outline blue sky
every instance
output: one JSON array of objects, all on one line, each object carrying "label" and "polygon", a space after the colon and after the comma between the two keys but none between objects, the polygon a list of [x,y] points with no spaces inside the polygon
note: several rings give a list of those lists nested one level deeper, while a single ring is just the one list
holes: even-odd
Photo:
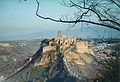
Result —
[{"label": "blue sky", "polygon": [[[39,18],[35,15],[36,7],[37,4],[36,4],[35,0],[27,0],[26,2],[21,0],[19,3],[19,0],[0,0],[0,40],[1,40],[5,37],[9,38],[10,40],[9,36],[16,36],[25,35],[30,33],[39,32],[43,32],[50,31],[55,30],[53,31],[62,30],[66,30],[68,25],[67,24],[57,23],[50,21],[44,20]],[[39,13],[44,16],[52,17],[57,19],[57,18],[61,17],[62,14],[71,14],[71,10],[72,11],[76,10],[74,8],[70,9],[63,6],[57,2],[61,0],[39,0],[40,2],[40,9]],[[77,30],[80,29],[80,25],[76,25],[76,27],[69,30],[76,30],[76,34],[74,35],[79,34],[80,36],[84,36],[85,35],[87,37],[91,36],[92,37],[96,37],[93,33],[95,32],[91,30],[88,30],[90,31],[83,29],[83,31]],[[97,32],[101,35],[106,34],[107,37],[107,31],[110,31],[113,35],[113,37],[119,37],[118,34],[120,34],[115,31],[113,31],[109,29],[101,29],[100,27],[96,26],[91,26],[94,27],[98,27],[94,29],[100,29],[101,31]],[[104,31],[107,30],[106,32]]]}]

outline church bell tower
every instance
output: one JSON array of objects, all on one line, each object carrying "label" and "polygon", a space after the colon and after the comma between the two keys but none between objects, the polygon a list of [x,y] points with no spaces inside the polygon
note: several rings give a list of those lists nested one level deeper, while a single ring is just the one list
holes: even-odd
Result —
[{"label": "church bell tower", "polygon": [[62,36],[61,35],[61,31],[58,31],[57,34],[58,37]]}]

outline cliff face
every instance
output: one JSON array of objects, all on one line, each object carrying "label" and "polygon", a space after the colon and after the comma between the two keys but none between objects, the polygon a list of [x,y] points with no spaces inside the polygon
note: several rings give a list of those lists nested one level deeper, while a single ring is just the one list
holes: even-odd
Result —
[{"label": "cliff face", "polygon": [[[10,82],[17,81],[32,81],[49,82],[84,82],[89,81],[91,82],[96,79],[100,77],[102,77],[102,72],[103,74],[104,70],[102,66],[98,65],[97,59],[91,54],[90,53],[86,53],[82,54],[76,51],[76,49],[72,46],[68,47],[62,51],[60,50],[60,46],[59,44],[51,44],[51,48],[46,51],[43,52],[43,50],[46,46],[50,46],[49,42],[50,43],[52,42],[54,43],[54,40],[50,40],[46,39],[41,42],[40,48],[33,56],[33,57],[28,59],[26,63],[25,62],[21,68],[20,68],[15,72],[5,79],[4,81]],[[103,69],[103,72],[98,71],[98,69]],[[52,46],[56,46],[56,49],[52,48]]]}]

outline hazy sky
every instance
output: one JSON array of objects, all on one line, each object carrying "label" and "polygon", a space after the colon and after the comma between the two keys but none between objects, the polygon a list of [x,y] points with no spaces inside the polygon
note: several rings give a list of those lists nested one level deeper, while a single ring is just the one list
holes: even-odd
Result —
[{"label": "hazy sky", "polygon": [[[26,2],[22,0],[0,0],[0,39],[4,37],[8,36],[22,35],[31,33],[36,32],[41,32],[51,30],[66,30],[68,25],[67,24],[57,23],[50,21],[48,21],[38,18],[35,14],[37,2],[36,4],[35,0],[27,0]],[[72,10],[73,11],[76,9],[70,9],[63,6],[57,2],[61,0],[39,0],[40,2],[40,9],[39,13],[44,16],[48,16],[53,17],[57,19],[58,18],[62,16],[60,15],[67,13],[65,14],[70,14]],[[115,30],[113,31],[109,29],[106,29],[112,33],[114,37],[119,37]],[[88,33],[91,33],[91,37],[92,36],[94,35],[92,31],[90,29]],[[76,30],[78,29],[80,25],[77,25],[76,28],[73,29]],[[103,30],[99,33],[101,34],[103,33],[105,29],[101,29]],[[82,32],[80,31],[78,31],[78,33],[81,32],[82,35]],[[97,29],[99,29],[98,27]],[[89,35],[90,37],[90,34]]]},{"label": "hazy sky", "polygon": [[[33,28],[37,27],[35,28],[40,27],[38,28],[44,29],[41,27],[47,26],[47,27],[51,25],[48,25],[53,23],[51,22],[50,22],[42,20],[35,15],[36,7],[37,4],[36,4],[35,0],[29,0],[26,2],[25,2],[21,0],[21,2],[18,1],[20,0],[0,0],[0,13],[1,11],[0,16],[0,27],[7,28],[31,28],[35,27]],[[41,10],[40,14],[47,15],[57,16],[58,15],[54,12],[58,12],[59,15],[58,7],[57,9],[56,6],[57,8],[57,4],[53,5],[55,2],[53,2],[57,0],[41,0],[40,2],[41,7],[40,12]],[[58,9],[57,10],[57,11],[54,10]]]}]

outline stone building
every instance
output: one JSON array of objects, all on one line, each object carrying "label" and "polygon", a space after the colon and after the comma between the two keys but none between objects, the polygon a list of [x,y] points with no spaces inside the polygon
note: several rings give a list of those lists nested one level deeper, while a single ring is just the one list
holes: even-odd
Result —
[{"label": "stone building", "polygon": [[90,49],[88,47],[88,41],[86,40],[80,39],[76,39],[76,37],[70,36],[61,35],[61,33],[59,30],[58,33],[56,37],[55,36],[55,40],[49,41],[49,45],[43,48],[43,53],[47,51],[56,50],[56,46],[59,45],[60,46],[60,50],[63,51],[67,48],[71,46],[74,46],[76,49],[76,51],[81,53],[90,52]]},{"label": "stone building", "polygon": [[82,49],[80,48],[88,49],[88,41],[84,40],[77,40],[76,43],[76,48]]},{"label": "stone building", "polygon": [[66,48],[71,46],[75,43],[76,39],[75,37],[71,36],[69,36],[61,35],[61,32],[59,30],[58,33],[55,39],[56,43],[60,45],[60,50],[62,51],[66,49]]},{"label": "stone building", "polygon": [[76,38],[72,36],[69,36],[61,35],[61,33],[62,32],[58,31],[58,34],[56,38],[55,39],[59,45],[60,44],[62,46],[67,46],[68,45],[69,46],[73,44],[76,40]]},{"label": "stone building", "polygon": [[90,49],[88,47],[88,41],[84,40],[77,40],[76,43],[76,47],[77,51],[81,53],[90,52]]},{"label": "stone building", "polygon": [[75,38],[77,37],[69,36],[61,35],[61,33],[59,30],[57,36],[55,39],[58,45],[59,43],[61,51],[65,49],[67,47],[71,46],[75,46],[77,51],[81,53],[90,52],[91,51],[88,47],[88,41],[87,40],[79,39],[79,40]]}]

